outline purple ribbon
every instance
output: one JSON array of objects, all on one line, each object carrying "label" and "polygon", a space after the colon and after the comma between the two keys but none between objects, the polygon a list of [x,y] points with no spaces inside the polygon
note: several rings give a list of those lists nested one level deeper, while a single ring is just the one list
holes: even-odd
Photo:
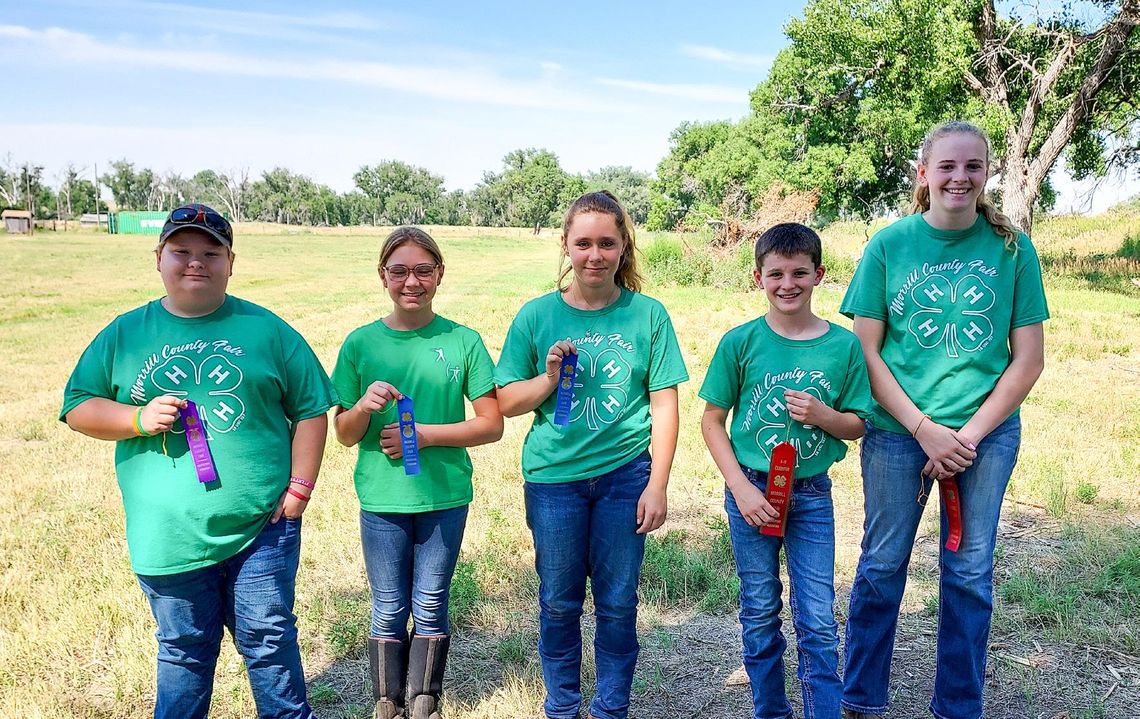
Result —
[{"label": "purple ribbon", "polygon": [[199,411],[195,402],[187,400],[186,406],[182,411],[182,417],[188,443],[196,472],[201,483],[209,483],[217,481],[217,474],[206,437],[206,428],[200,417]]}]

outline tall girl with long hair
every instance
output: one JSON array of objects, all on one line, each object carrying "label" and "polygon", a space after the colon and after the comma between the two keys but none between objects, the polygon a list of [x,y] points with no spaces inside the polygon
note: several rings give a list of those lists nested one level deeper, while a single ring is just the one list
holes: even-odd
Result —
[{"label": "tall girl with long hair", "polygon": [[[404,717],[405,705],[408,719],[439,719],[443,676],[450,642],[448,598],[472,496],[472,466],[466,448],[499,440],[504,426],[495,396],[492,361],[477,332],[436,314],[431,303],[445,273],[439,245],[422,229],[400,226],[383,241],[378,270],[393,306],[389,314],[352,332],[342,345],[332,379],[341,401],[335,419],[336,436],[342,444],[360,448],[354,478],[361,506],[360,525],[365,563],[373,600],[369,647],[370,669],[377,719]],[[396,402],[411,397],[419,454],[419,474],[405,473]],[[465,420],[465,398],[471,402],[475,417]],[[411,637],[407,629],[409,614],[415,627]]]},{"label": "tall girl with long hair", "polygon": [[936,678],[930,712],[940,719],[976,719],[982,716],[987,642],[991,623],[993,555],[1002,500],[1016,460],[1021,436],[1020,406],[1043,370],[1043,321],[1049,317],[1038,258],[1029,238],[986,201],[984,191],[990,168],[989,141],[976,126],[953,121],[936,128],[924,139],[919,156],[912,214],[879,231],[868,244],[840,310],[854,319],[854,329],[862,344],[877,407],[867,427],[861,457],[865,502],[864,537],[847,618],[844,705],[848,717],[874,717],[886,712],[895,632],[913,544],[926,499],[936,480],[956,479],[961,512],[961,538],[956,552],[945,547],[952,525],[944,502],[941,516],[940,583]]},{"label": "tall girl with long hair", "polygon": [[[561,273],[557,290],[526,303],[511,324],[495,374],[501,410],[509,417],[534,412],[534,422],[525,439],[522,456],[527,521],[533,536],[539,580],[540,626],[539,649],[546,691],[544,711],[552,719],[576,719],[581,704],[581,615],[589,576],[595,607],[596,692],[588,711],[593,719],[626,719],[633,676],[639,649],[636,633],[637,587],[647,533],[661,527],[667,512],[666,489],[678,435],[678,384],[688,378],[671,321],[662,304],[642,294],[632,221],[615,196],[605,191],[584,194],[569,207],[564,220],[560,246],[568,265]],[[572,407],[566,427],[555,424],[556,394],[563,357],[577,355]]]}]

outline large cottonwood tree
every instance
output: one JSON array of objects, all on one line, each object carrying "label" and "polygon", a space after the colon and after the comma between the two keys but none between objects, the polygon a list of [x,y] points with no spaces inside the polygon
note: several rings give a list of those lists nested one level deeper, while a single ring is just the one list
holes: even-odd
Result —
[{"label": "large cottonwood tree", "polygon": [[668,226],[694,207],[718,207],[732,192],[736,203],[756,197],[776,179],[798,189],[820,190],[819,213],[824,220],[847,215],[869,215],[900,203],[911,174],[915,148],[931,125],[957,117],[980,123],[993,137],[1004,210],[1022,227],[1030,229],[1035,203],[1051,193],[1048,176],[1064,152],[1070,171],[1080,178],[1132,163],[1137,157],[1137,96],[1140,79],[1136,26],[1140,21],[1140,0],[1104,0],[1040,4],[1002,3],[996,9],[992,0],[812,0],[785,28],[791,44],[779,53],[767,79],[752,92],[750,116],[726,130],[722,125],[684,125],[674,133],[670,155],[659,165],[654,219]]}]

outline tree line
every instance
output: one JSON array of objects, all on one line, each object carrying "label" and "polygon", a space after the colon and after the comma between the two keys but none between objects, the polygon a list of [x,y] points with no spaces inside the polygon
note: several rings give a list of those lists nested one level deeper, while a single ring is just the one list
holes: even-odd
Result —
[{"label": "tree line", "polygon": [[[635,221],[652,229],[695,228],[711,221],[743,223],[766,217],[763,205],[791,197],[793,207],[809,206],[816,225],[840,218],[867,218],[906,207],[917,145],[932,126],[954,118],[978,123],[991,136],[1001,205],[1014,222],[1029,231],[1035,211],[1050,210],[1056,197],[1048,176],[1062,156],[1073,178],[1102,177],[1140,161],[1140,39],[1140,0],[1065,0],[1055,3],[1004,3],[1000,13],[992,0],[809,0],[802,15],[784,26],[790,44],[778,54],[766,78],[750,94],[750,113],[741,120],[682,124],[671,133],[669,150],[651,177],[627,167],[610,167],[582,175],[566,173],[553,152],[541,149],[515,149],[471,191],[447,191],[439,175],[394,159],[358,169],[353,190],[342,194],[282,167],[251,180],[246,171],[226,173],[205,170],[190,177],[161,175],[119,159],[101,179],[121,209],[166,209],[189,199],[219,204],[235,219],[321,225],[425,223],[538,227],[558,225],[560,209],[584,190],[608,188],[624,201]],[[53,188],[43,180],[42,168],[9,160],[0,167],[0,204],[34,209],[36,217],[69,216],[92,209],[96,187],[69,165]]]},{"label": "tree line", "polygon": [[[399,160],[385,160],[360,167],[353,176],[354,190],[341,193],[281,166],[253,178],[247,170],[219,172],[208,168],[187,177],[176,173],[159,174],[124,159],[110,163],[107,171],[99,174],[99,184],[110,192],[116,211],[164,211],[188,202],[202,202],[222,210],[234,221],[259,221],[318,226],[424,224],[542,227],[560,224],[562,209],[584,191],[609,188],[621,196],[636,223],[645,223],[650,206],[649,175],[628,167],[612,166],[584,174],[570,174],[562,168],[556,155],[547,149],[517,149],[504,156],[501,170],[487,173],[472,191],[446,190],[442,176]],[[39,219],[72,219],[95,210],[96,187],[92,180],[80,177],[83,169],[69,164],[53,187],[43,176],[43,168],[29,163],[15,163],[10,156],[0,166],[0,205],[31,209]]]}]

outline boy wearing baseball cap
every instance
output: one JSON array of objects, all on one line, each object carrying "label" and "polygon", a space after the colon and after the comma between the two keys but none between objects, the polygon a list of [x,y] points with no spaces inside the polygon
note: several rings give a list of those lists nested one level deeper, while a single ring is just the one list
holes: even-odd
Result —
[{"label": "boy wearing baseball cap", "polygon": [[165,223],[155,253],[166,295],[116,318],[87,346],[65,389],[60,418],[79,433],[116,442],[115,465],[126,517],[127,542],[132,565],[158,626],[156,718],[206,718],[223,627],[228,627],[245,662],[260,717],[313,717],[307,698],[292,608],[300,545],[301,516],[315,486],[327,431],[326,411],[336,402],[332,387],[316,356],[298,333],[267,309],[225,293],[234,263],[231,223],[206,205],[195,204],[174,209]]}]

